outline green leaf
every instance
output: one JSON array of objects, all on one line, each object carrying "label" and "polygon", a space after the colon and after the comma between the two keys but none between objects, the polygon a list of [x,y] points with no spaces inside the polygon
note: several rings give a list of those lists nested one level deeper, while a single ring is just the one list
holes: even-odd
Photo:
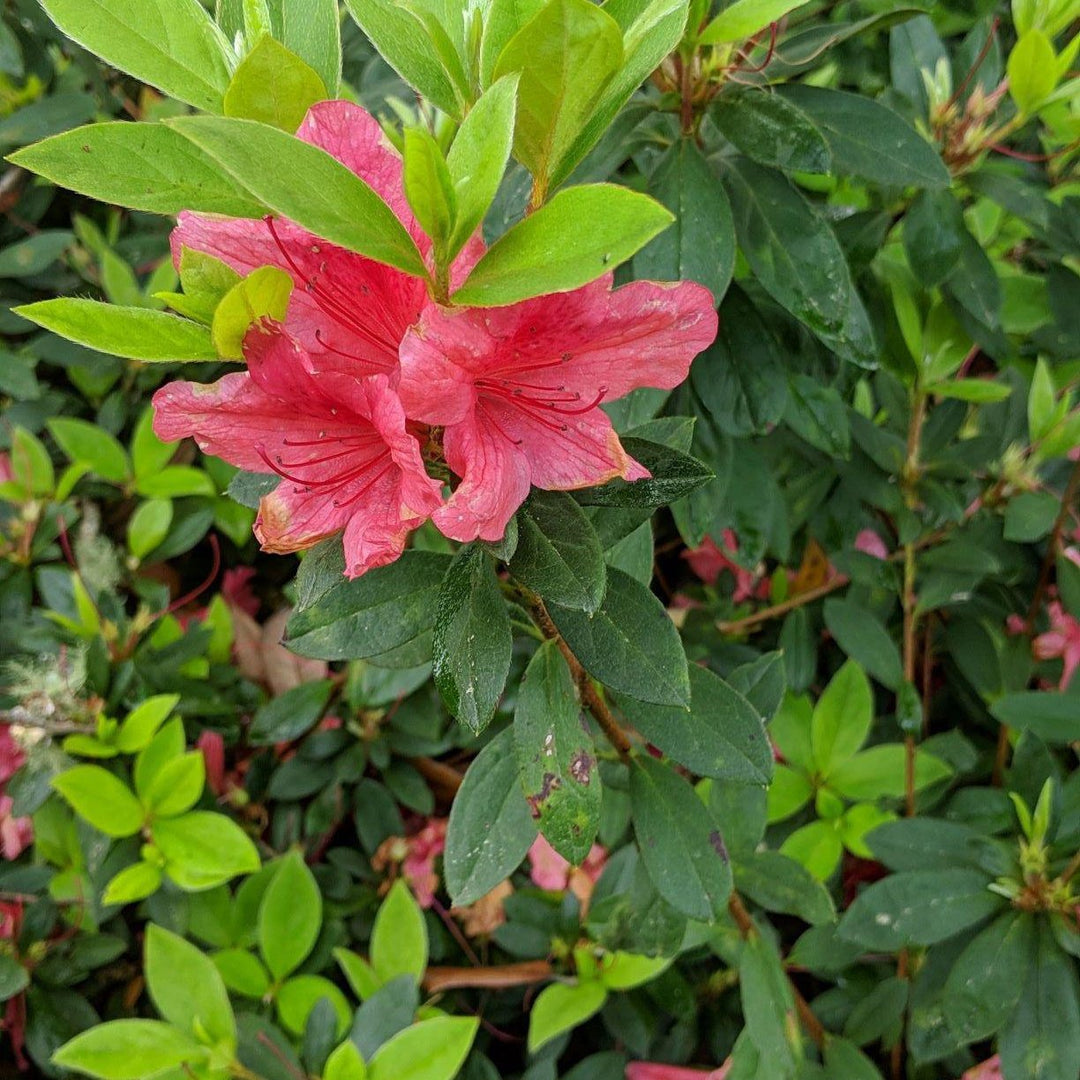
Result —
[{"label": "green leaf", "polygon": [[935,148],[907,122],[886,106],[866,96],[802,84],[784,86],[779,91],[784,98],[805,112],[824,135],[832,152],[832,172],[849,174],[890,187],[913,186],[935,188],[948,187],[951,177]]},{"label": "green leaf", "polygon": [[948,398],[981,404],[994,403],[1007,399],[1012,394],[1012,388],[1006,384],[995,382],[990,379],[978,377],[976,378],[964,378],[933,383],[926,387],[927,392],[939,397]]},{"label": "green leaf", "polygon": [[859,894],[841,919],[839,931],[841,937],[873,950],[894,951],[910,945],[928,946],[948,939],[994,914],[1004,903],[1003,899],[990,891],[988,875],[975,870],[948,869],[899,873],[872,884]]},{"label": "green leaf", "polygon": [[518,867],[537,834],[537,828],[531,817],[520,785],[512,731],[506,728],[490,742],[471,763],[451,808],[444,861],[447,888],[455,906],[463,907],[479,899],[507,878]]},{"label": "green leaf", "polygon": [[19,963],[14,956],[5,953],[0,955],[0,1003],[6,1002],[20,993],[30,984],[30,975],[26,968]]},{"label": "green leaf", "polygon": [[667,707],[635,701],[632,697],[619,697],[620,708],[632,725],[651,743],[677,762],[698,775],[738,783],[767,785],[772,775],[772,752],[760,715],[741,694],[707,668],[692,663],[689,667],[690,691],[690,708]]},{"label": "green leaf", "polygon": [[735,887],[767,911],[794,915],[812,924],[832,923],[837,916],[829,891],[800,863],[778,851],[753,851],[747,857],[735,859],[733,863]]},{"label": "green leaf", "polygon": [[24,305],[14,309],[16,314],[62,337],[110,355],[152,362],[166,361],[189,362],[218,360],[218,355],[207,329],[201,325],[173,315],[138,307],[121,307],[86,299],[61,298]]},{"label": "green leaf", "polygon": [[54,777],[51,784],[80,816],[101,832],[112,837],[124,837],[136,834],[143,825],[145,811],[128,786],[106,769],[93,765],[79,765]]},{"label": "green leaf", "polygon": [[663,280],[694,280],[708,288],[717,303],[722,298],[731,280],[735,262],[735,237],[729,200],[719,177],[693,139],[681,138],[661,156],[650,178],[649,192],[674,215],[675,224],[646,245],[634,258],[635,273],[642,277]]},{"label": "green leaf", "polygon": [[0,279],[30,277],[43,273],[71,246],[74,240],[73,234],[66,230],[44,230],[31,237],[5,247],[0,252]]},{"label": "green leaf", "polygon": [[825,1073],[822,1080],[882,1080],[882,1075],[870,1059],[853,1043],[845,1039],[831,1036],[826,1044],[824,1053]]},{"label": "green leaf", "polygon": [[435,617],[433,647],[434,662],[433,676],[446,707],[455,717],[475,732],[481,731],[491,720],[503,691],[510,666],[512,643],[510,620],[491,559],[478,544],[461,549],[448,571],[440,591]]},{"label": "green leaf", "polygon": [[49,452],[40,440],[24,427],[16,427],[11,438],[10,463],[13,482],[19,485],[24,492],[33,495],[46,495],[53,493],[56,483],[55,473]]},{"label": "green leaf", "polygon": [[368,1070],[368,1080],[451,1080],[457,1075],[469,1052],[479,1026],[479,1020],[469,1017],[442,1016],[417,1023],[396,1034],[379,1048],[371,1060]]},{"label": "green leaf", "polygon": [[323,1069],[322,1080],[366,1080],[367,1074],[366,1066],[360,1052],[352,1041],[346,1040],[330,1054]]},{"label": "green leaf", "polygon": [[990,711],[997,720],[1019,731],[1028,731],[1050,744],[1069,744],[1080,738],[1080,713],[1075,695],[1037,691],[1023,691],[1005,695],[993,704]]},{"label": "green leaf", "polygon": [[[881,798],[901,798],[905,793],[906,750],[901,743],[874,746],[858,753],[830,769],[828,779],[829,787],[849,800],[875,800]],[[950,776],[953,772],[947,764],[926,751],[918,748],[915,759],[914,780],[915,791],[919,791]]]},{"label": "green leaf", "polygon": [[[331,660],[370,658],[421,641],[430,633],[434,622],[436,601],[450,561],[448,556],[437,552],[407,551],[394,564],[373,570],[354,580],[343,580],[340,565],[332,570],[326,580],[332,583],[318,594],[318,603],[305,602],[301,591],[301,610],[289,620],[287,630],[287,644],[290,650],[302,656]],[[310,554],[302,565],[301,580],[311,558]]]},{"label": "green leaf", "polygon": [[541,192],[548,191],[551,174],[588,121],[590,112],[623,61],[623,37],[617,22],[605,11],[587,0],[550,0],[515,35],[501,51],[494,72],[494,79],[520,72],[515,148],[516,156],[532,174]]},{"label": "green leaf", "polygon": [[162,294],[162,298],[175,310],[186,316],[207,324],[212,324],[216,310],[229,292],[242,281],[240,274],[215,257],[182,246],[179,267],[180,282],[184,290],[182,294],[172,293]]},{"label": "green leaf", "polygon": [[821,174],[828,173],[833,158],[825,138],[809,116],[795,105],[769,90],[751,87],[741,88],[729,85],[711,106],[709,114],[723,135],[740,151],[758,164],[786,170]]},{"label": "green leaf", "polygon": [[824,603],[825,624],[841,649],[883,685],[895,691],[903,679],[902,665],[898,648],[886,629],[870,611],[851,600],[831,598]]},{"label": "green leaf", "polygon": [[519,688],[513,730],[522,787],[534,818],[551,846],[574,866],[582,864],[592,848],[600,822],[602,792],[594,743],[585,726],[571,673],[555,641],[542,644],[530,662]]},{"label": "green leaf", "polygon": [[699,460],[672,447],[635,436],[624,436],[621,441],[627,453],[650,471],[651,477],[629,482],[618,478],[598,487],[583,489],[574,493],[578,502],[588,506],[604,506],[634,508],[651,508],[668,505],[684,497],[715,478],[713,472]]},{"label": "green leaf", "polygon": [[392,0],[345,0],[349,12],[384,59],[403,79],[450,116],[457,117],[461,110],[460,94],[438,57],[424,24],[418,14]]},{"label": "green leaf", "polygon": [[65,35],[119,69],[181,101],[212,113],[221,111],[223,95],[229,79],[229,46],[204,7],[195,0],[66,0],[41,0],[42,7]]},{"label": "green leaf", "polygon": [[903,219],[903,243],[908,262],[914,274],[925,287],[933,287],[946,280],[955,268],[961,257],[966,230],[962,207],[955,195],[947,189],[930,189],[919,192]]},{"label": "green leaf", "polygon": [[637,843],[650,878],[661,896],[677,910],[693,919],[711,921],[720,918],[726,909],[732,886],[732,874],[726,847],[716,822],[688,782],[668,766],[650,757],[635,757],[630,770],[630,791],[631,813]]},{"label": "green leaf", "polygon": [[255,873],[261,865],[257,850],[250,839],[237,824],[224,815],[206,811],[194,811],[178,817],[157,820],[151,825],[152,839],[166,859],[165,873],[182,888],[189,891],[200,891],[220,885],[241,874]]},{"label": "green leaf", "polygon": [[447,254],[451,260],[481,224],[499,189],[511,151],[516,113],[517,76],[511,75],[501,79],[490,87],[469,111],[454,139],[446,158],[457,204],[457,215]]},{"label": "green leaf", "polygon": [[855,291],[846,259],[831,227],[781,174],[740,158],[730,162],[725,175],[740,248],[760,285],[783,307],[808,326],[823,342],[862,366],[874,366],[878,359],[862,304]]},{"label": "green leaf", "polygon": [[262,998],[269,992],[271,984],[269,976],[264,966],[258,958],[245,950],[238,948],[230,948],[219,951],[213,955],[213,961],[228,988],[237,993],[254,998]]},{"label": "green leaf", "polygon": [[145,942],[145,970],[148,989],[158,1012],[172,1025],[201,1042],[225,1047],[231,1054],[236,1044],[236,1026],[226,987],[213,961],[200,950],[180,937],[154,924],[147,926]]},{"label": "green leaf", "polygon": [[258,915],[258,940],[262,956],[272,976],[279,981],[297,969],[313,948],[322,924],[322,900],[318,885],[299,852],[292,851],[282,859],[260,903]]},{"label": "green leaf", "polygon": [[1036,27],[1022,34],[1010,53],[1007,64],[1009,92],[1022,116],[1030,115],[1050,96],[1058,82],[1058,69],[1054,47],[1046,33]]},{"label": "green leaf", "polygon": [[302,974],[293,977],[284,982],[277,991],[275,999],[279,1018],[283,1026],[294,1035],[301,1035],[305,1033],[314,1010],[322,1001],[328,1002],[335,1018],[334,1036],[339,1039],[348,1030],[351,1013],[350,1005],[341,990],[327,978],[318,975]]},{"label": "green leaf", "polygon": [[829,775],[835,767],[852,757],[865,741],[873,719],[873,697],[869,682],[860,666],[850,659],[840,669],[829,683],[814,709],[811,725],[812,759],[823,774]]},{"label": "green leaf", "polygon": [[251,120],[223,117],[181,117],[168,123],[212,158],[261,203],[326,240],[422,278],[428,275],[415,243],[388,205],[358,176],[326,152],[276,128]]},{"label": "green leaf", "polygon": [[690,686],[686,657],[679,634],[661,603],[648,588],[621,571],[611,566],[608,570],[608,586],[603,603],[594,615],[552,605],[548,611],[560,633],[590,675],[612,688],[639,700],[661,705],[689,706]]},{"label": "green leaf", "polygon": [[749,37],[759,30],[780,19],[794,9],[801,6],[806,0],[735,0],[710,22],[697,39],[702,44],[715,44],[739,42]]},{"label": "green leaf", "polygon": [[595,612],[602,601],[606,587],[606,572],[600,540],[589,519],[576,501],[567,493],[535,489],[518,515],[518,545],[508,565],[513,576],[540,595],[545,601],[588,612]]},{"label": "green leaf", "polygon": [[340,947],[333,949],[333,955],[355,995],[363,1002],[379,991],[380,982],[369,962],[350,950]]},{"label": "green leaf", "polygon": [[1028,395],[1027,410],[1029,433],[1033,442],[1045,436],[1055,422],[1055,411],[1056,392],[1053,376],[1045,359],[1040,357],[1036,362]]},{"label": "green leaf", "polygon": [[[506,305],[538,295],[571,290],[597,279],[633,255],[672,221],[671,214],[651,198],[623,187],[607,184],[588,184],[565,189],[504,234],[477,263],[463,285],[453,294],[454,303],[484,307]],[[583,220],[590,223],[588,230],[581,227]]]},{"label": "green leaf", "polygon": [[605,953],[600,961],[599,980],[609,990],[629,990],[644,984],[657,977],[672,965],[672,957],[638,955],[621,951]]},{"label": "green leaf", "polygon": [[[403,186],[409,205],[422,229],[435,241],[437,251],[445,252],[457,212],[456,194],[447,164],[440,147],[431,134],[423,128],[409,127],[404,132],[404,153]],[[443,262],[449,262],[448,256],[443,255]]]},{"label": "green leaf", "polygon": [[601,1009],[607,1000],[608,992],[602,983],[594,980],[575,984],[554,984],[541,991],[533,1004],[529,1014],[528,1049],[530,1054],[534,1054],[551,1040],[587,1021]]},{"label": "green leaf", "polygon": [[317,73],[330,97],[337,97],[341,75],[342,56],[341,37],[341,18],[337,0],[281,0],[282,41],[285,46],[302,59]]},{"label": "green leaf", "polygon": [[96,425],[84,420],[67,417],[57,417],[48,422],[49,430],[71,461],[85,464],[101,478],[119,484],[125,483],[131,473],[131,465],[126,451],[112,435]]},{"label": "green leaf", "polygon": [[163,876],[160,868],[148,862],[138,862],[117,873],[108,883],[102,896],[103,905],[123,904],[137,902],[153,894],[161,887]]},{"label": "green leaf", "polygon": [[789,1075],[802,1052],[798,1039],[799,1029],[791,986],[784,972],[776,947],[756,931],[745,940],[739,958],[739,980],[742,1009],[748,1035],[764,1060],[777,1069],[780,1075]]},{"label": "green leaf", "polygon": [[198,800],[202,793],[205,781],[205,760],[200,750],[194,750],[166,763],[156,774],[147,789],[139,791],[139,795],[150,814],[157,818],[174,817],[189,810]]},{"label": "green leaf", "polygon": [[295,54],[268,35],[263,35],[235,71],[224,96],[223,109],[226,116],[243,118],[261,122],[290,133],[297,130],[311,106],[327,98],[327,89],[317,72]]},{"label": "green leaf", "polygon": [[61,1046],[51,1058],[52,1064],[103,1080],[138,1080],[174,1069],[181,1073],[184,1066],[200,1066],[208,1059],[209,1050],[175,1027],[160,1021],[131,1019],[109,1021],[90,1028]]},{"label": "green leaf", "polygon": [[1037,925],[1030,913],[1011,911],[1001,915],[971,941],[960,955],[949,974],[942,997],[945,1019],[956,1037],[966,1043],[989,1038],[1007,1023],[1019,1000],[1038,945]]},{"label": "green leaf", "polygon": [[267,266],[253,271],[226,293],[214,311],[211,332],[214,345],[219,355],[225,359],[242,360],[244,340],[252,327],[266,316],[280,323],[284,321],[294,283],[291,276],[278,268]]},{"label": "green leaf", "polygon": [[329,700],[333,685],[328,679],[320,679],[300,684],[269,700],[256,711],[249,736],[254,745],[264,745],[295,740],[311,729],[321,716]]},{"label": "green leaf", "polygon": [[999,1034],[998,1040],[1003,1076],[1020,1080],[1070,1080],[1080,1073],[1080,990],[1078,986],[1075,961],[1058,948],[1048,924],[1044,923],[1039,928],[1039,941],[1033,964],[1029,956],[1027,979],[1023,986],[1018,1006],[1010,1022]]},{"label": "green leaf", "polygon": [[149,499],[138,506],[129,520],[127,528],[128,549],[134,557],[141,560],[161,544],[167,538],[173,519],[173,503],[167,499]]},{"label": "green leaf", "polygon": [[372,968],[379,981],[384,985],[401,975],[410,975],[419,984],[428,965],[428,937],[423,915],[406,882],[400,879],[394,884],[380,906],[373,925],[370,947]]},{"label": "green leaf", "polygon": [[693,388],[717,429],[724,434],[740,437],[752,434],[764,434],[783,417],[788,391],[788,382],[782,357],[776,339],[758,310],[741,288],[733,286],[728,289],[720,308],[719,330],[715,342],[694,361],[691,370]]},{"label": "green leaf", "polygon": [[839,828],[840,820],[814,821],[797,829],[787,836],[780,848],[782,855],[798,862],[820,883],[830,878],[836,870],[843,855],[843,844]]}]

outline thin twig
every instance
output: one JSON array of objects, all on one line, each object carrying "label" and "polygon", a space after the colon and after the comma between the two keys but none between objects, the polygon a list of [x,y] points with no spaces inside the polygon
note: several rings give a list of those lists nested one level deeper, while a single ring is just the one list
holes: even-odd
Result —
[{"label": "thin twig", "polygon": [[729,621],[718,621],[716,625],[721,633],[732,636],[742,633],[763,623],[782,616],[795,609],[827,595],[848,584],[850,579],[845,574],[839,574],[817,587],[740,619]]},{"label": "thin twig", "polygon": [[454,989],[474,988],[479,989],[500,989],[534,984],[552,979],[555,973],[547,959],[510,964],[471,968],[459,967],[428,967],[423,978],[423,988],[431,994]]}]

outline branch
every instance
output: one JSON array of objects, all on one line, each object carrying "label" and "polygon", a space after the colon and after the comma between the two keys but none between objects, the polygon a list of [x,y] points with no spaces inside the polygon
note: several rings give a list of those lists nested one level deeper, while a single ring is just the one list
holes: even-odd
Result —
[{"label": "branch", "polygon": [[52,736],[91,732],[91,728],[86,724],[63,719],[54,719],[50,716],[29,710],[26,706],[19,705],[10,709],[0,710],[0,725],[7,725],[39,729]]},{"label": "branch", "polygon": [[554,972],[550,963],[544,959],[518,963],[477,968],[457,967],[429,967],[425,973],[422,982],[423,987],[429,994],[455,989],[475,988],[482,989],[502,989],[512,987],[529,985],[554,979]]},{"label": "branch", "polygon": [[815,588],[799,594],[781,603],[768,607],[741,619],[730,621],[718,621],[716,625],[719,631],[726,635],[736,635],[753,628],[760,624],[782,616],[797,608],[826,596],[849,583],[849,578],[843,574],[838,574],[830,580]]}]

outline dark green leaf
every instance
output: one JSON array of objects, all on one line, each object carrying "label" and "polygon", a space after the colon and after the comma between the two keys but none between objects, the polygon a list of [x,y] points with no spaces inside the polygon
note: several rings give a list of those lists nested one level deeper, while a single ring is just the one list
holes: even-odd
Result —
[{"label": "dark green leaf", "polygon": [[300,684],[275,697],[256,711],[250,732],[251,741],[256,744],[268,744],[291,741],[306,733],[318,720],[327,704],[333,684],[328,678]]},{"label": "dark green leaf", "polygon": [[434,679],[448,710],[460,721],[477,733],[492,719],[504,687],[509,669],[512,644],[510,621],[492,561],[478,544],[463,549],[453,561],[440,590],[435,615],[433,647]]},{"label": "dark green leaf", "polygon": [[1047,742],[1054,744],[1067,744],[1080,739],[1080,706],[1075,695],[1034,691],[1024,691],[1005,695],[991,706],[991,711],[995,718],[1015,729],[1030,732]]},{"label": "dark green leaf", "polygon": [[949,190],[924,190],[916,197],[904,218],[903,231],[903,243],[909,264],[916,277],[927,289],[939,284],[949,277],[961,257],[966,229],[961,205]]},{"label": "dark green leaf", "polygon": [[890,689],[897,690],[903,677],[900,654],[896,644],[883,625],[866,608],[851,600],[830,598],[824,604],[824,617],[827,628],[843,651],[863,666],[869,674]]},{"label": "dark green leaf", "polygon": [[730,87],[716,99],[709,113],[721,132],[738,150],[757,163],[786,170],[814,173],[828,173],[832,158],[828,143],[809,115],[783,97],[765,89]]},{"label": "dark green leaf", "polygon": [[667,505],[688,494],[713,478],[713,472],[698,460],[671,447],[633,436],[626,436],[621,440],[627,453],[651,472],[650,478],[629,482],[617,479],[601,486],[575,492],[578,502],[588,506],[633,507],[649,508]]},{"label": "dark green leaf", "polygon": [[833,457],[847,459],[850,455],[850,431],[846,405],[836,390],[800,373],[793,373],[789,381],[789,393],[784,414],[785,422],[804,440]]}]

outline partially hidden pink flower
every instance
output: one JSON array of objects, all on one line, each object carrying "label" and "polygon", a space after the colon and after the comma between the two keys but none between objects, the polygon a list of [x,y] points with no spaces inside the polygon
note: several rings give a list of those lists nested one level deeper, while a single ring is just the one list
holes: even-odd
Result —
[{"label": "partially hidden pink flower", "polygon": [[884,561],[889,555],[888,549],[878,532],[868,528],[860,531],[857,536],[854,545],[854,549]]},{"label": "partially hidden pink flower", "polygon": [[973,1067],[963,1074],[962,1080],[1004,1080],[999,1054],[994,1056]]},{"label": "partially hidden pink flower", "polygon": [[9,795],[0,795],[0,856],[7,860],[14,860],[33,842],[33,825],[30,817],[17,817],[12,814],[13,800]]},{"label": "partially hidden pink flower", "polygon": [[570,490],[600,484],[617,477],[637,481],[649,472],[627,454],[601,406],[641,387],[673,388],[686,378],[691,360],[715,338],[717,318],[709,291],[694,283],[664,285],[640,280],[613,291],[611,275],[583,287],[494,309],[448,309],[430,305],[402,341],[400,394],[409,418],[444,428],[443,447],[447,464],[462,480],[448,501],[432,517],[443,534],[461,541],[499,539],[532,485],[547,490]]},{"label": "partially hidden pink flower", "polygon": [[1066,612],[1059,601],[1052,601],[1047,607],[1051,622],[1051,629],[1035,638],[1032,644],[1032,652],[1038,660],[1061,659],[1063,663],[1063,670],[1059,685],[1059,690],[1066,690],[1080,662],[1080,620]]},{"label": "partially hidden pink flower", "polygon": [[428,820],[418,832],[406,840],[406,853],[401,862],[401,871],[421,908],[428,909],[433,905],[439,884],[439,877],[435,870],[435,863],[445,850],[447,819],[434,818]]},{"label": "partially hidden pink flower", "polygon": [[4,785],[25,762],[25,754],[12,735],[8,725],[0,725],[0,786]]},{"label": "partially hidden pink flower", "polygon": [[223,599],[230,609],[242,612],[250,617],[254,618],[258,612],[260,604],[250,584],[257,573],[253,567],[236,567],[224,570],[220,592]]},{"label": "partially hidden pink flower", "polygon": [[718,546],[711,536],[707,536],[701,545],[691,550],[684,551],[683,555],[696,575],[707,584],[715,585],[723,571],[730,572],[734,579],[735,587],[732,599],[737,604],[753,598],[763,598],[768,595],[769,581],[761,581],[758,575],[740,565],[734,558],[738,551],[738,541],[733,529],[724,529],[722,536],[722,546]]},{"label": "partially hidden pink flower", "polygon": [[657,1063],[635,1062],[629,1063],[626,1068],[626,1080],[725,1080],[731,1068],[730,1060],[717,1069],[709,1071]]},{"label": "partially hidden pink flower", "polygon": [[196,748],[203,754],[206,779],[206,783],[216,797],[220,798],[226,795],[228,788],[226,777],[224,739],[220,733],[207,729],[202,732],[196,742]]},{"label": "partially hidden pink flower", "polygon": [[563,891],[569,889],[585,905],[590,898],[594,887],[606,864],[607,852],[600,844],[594,844],[581,867],[574,867],[550,845],[541,833],[533,843],[528,852],[530,867],[530,878],[539,888],[551,891]]},{"label": "partially hidden pink flower", "polygon": [[13,477],[10,454],[5,451],[0,452],[0,483],[11,481]]},{"label": "partially hidden pink flower", "polygon": [[265,321],[249,332],[245,346],[248,372],[229,374],[210,386],[179,381],[164,386],[154,395],[155,431],[165,442],[192,435],[203,450],[246,470],[276,474],[282,479],[275,490],[262,498],[254,530],[264,550],[277,553],[296,552],[343,530],[346,573],[349,578],[397,559],[411,530],[428,518],[441,501],[441,486],[425,472],[418,442],[407,430],[404,411],[385,374],[362,378],[342,372],[318,371],[311,356],[278,325]]}]

